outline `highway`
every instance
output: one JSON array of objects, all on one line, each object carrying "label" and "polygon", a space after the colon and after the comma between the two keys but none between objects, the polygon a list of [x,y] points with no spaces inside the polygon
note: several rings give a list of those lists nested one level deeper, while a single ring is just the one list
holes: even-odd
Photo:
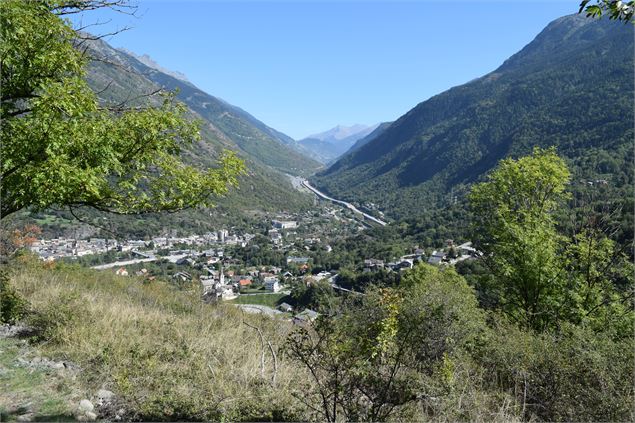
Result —
[{"label": "highway", "polygon": [[385,221],[379,219],[364,212],[363,212],[351,204],[342,200],[338,200],[328,196],[315,188],[309,184],[307,180],[302,180],[302,185],[313,192],[319,197],[323,198],[330,201],[344,206],[356,213],[363,215],[367,219],[376,223],[382,226],[388,225]]},{"label": "highway", "polygon": [[115,267],[120,267],[140,263],[157,261],[159,259],[156,257],[153,258],[135,259],[132,260],[120,261],[90,267],[93,269],[102,270]]},{"label": "highway", "polygon": [[185,253],[180,255],[175,255],[160,257],[162,256],[154,256],[146,258],[140,259],[134,259],[123,261],[119,261],[100,265],[92,266],[91,269],[102,270],[107,269],[115,267],[120,267],[129,265],[134,264],[148,262],[152,262],[164,259],[166,259],[171,262],[174,263],[180,259],[187,256]]}]

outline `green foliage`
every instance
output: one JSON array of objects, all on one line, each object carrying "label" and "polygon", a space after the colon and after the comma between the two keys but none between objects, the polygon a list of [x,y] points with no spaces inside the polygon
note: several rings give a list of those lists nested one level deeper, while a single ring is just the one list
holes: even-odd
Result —
[{"label": "green foliage", "polygon": [[[598,215],[591,210],[584,211],[585,216],[573,213],[578,218],[583,217],[585,223],[575,226],[573,238],[566,237],[559,232],[556,223],[564,202],[570,196],[566,189],[569,179],[568,167],[553,151],[536,148],[533,155],[514,160],[506,159],[489,175],[488,181],[474,186],[470,195],[474,216],[473,238],[477,246],[484,254],[481,260],[488,270],[461,268],[474,276],[473,283],[478,286],[484,305],[501,308],[518,323],[541,331],[563,320],[593,326],[596,330],[613,331],[620,338],[632,332],[633,318],[632,266],[627,255],[616,248],[616,243],[605,234],[603,226],[610,217],[608,213]],[[587,208],[579,207],[576,212]]]},{"label": "green foliage", "polygon": [[30,315],[28,319],[28,323],[33,329],[35,333],[34,339],[38,341],[44,341],[61,344],[67,341],[67,334],[70,326],[77,323],[81,319],[85,319],[88,317],[79,297],[77,293],[72,293],[69,295],[56,298],[44,308],[39,309]]},{"label": "green foliage", "polygon": [[396,320],[399,298],[389,292],[379,292],[365,300],[360,306],[340,318],[320,317],[313,327],[304,327],[292,332],[287,341],[285,350],[288,356],[306,368],[314,382],[315,388],[307,392],[298,392],[298,397],[308,405],[315,404],[316,418],[323,421],[334,422],[343,418],[348,421],[384,421],[400,406],[416,400],[417,384],[416,374],[406,368],[405,344],[396,342]]},{"label": "green foliage", "polygon": [[466,348],[474,343],[484,324],[482,312],[478,310],[473,291],[460,276],[451,270],[443,272],[431,266],[420,265],[405,274],[401,288],[368,289],[365,294],[351,296],[340,313],[320,317],[313,327],[300,328],[289,337],[286,354],[306,367],[315,382],[315,389],[303,399],[309,403],[315,402],[319,418],[334,422],[341,414],[347,421],[384,421],[391,417],[414,418],[409,413],[409,406],[425,398],[440,395],[453,377],[455,359]]},{"label": "green foliage", "polygon": [[488,332],[473,354],[477,362],[483,369],[484,385],[489,388],[506,392],[513,396],[523,420],[537,419],[544,421],[631,421],[634,403],[632,378],[635,360],[632,336],[623,340],[613,340],[609,333],[596,332],[587,328],[564,324],[558,332],[537,334],[523,330],[499,319],[493,319],[492,330]]},{"label": "green foliage", "polygon": [[590,0],[581,0],[579,13],[585,12],[587,17],[600,17],[605,14],[612,20],[618,20],[626,22],[632,22],[635,12],[635,1],[607,0],[595,0],[593,5]]},{"label": "green foliage", "polygon": [[535,147],[533,155],[514,160],[505,158],[489,176],[488,181],[474,186],[470,195],[470,201],[475,215],[474,240],[497,277],[498,288],[503,308],[520,323],[536,328],[543,328],[557,318],[553,314],[560,308],[563,297],[562,264],[557,255],[566,240],[556,232],[553,213],[566,197],[565,189],[570,177],[566,164],[556,154],[554,149],[544,150]]},{"label": "green foliage", "polygon": [[0,270],[0,323],[4,323],[13,324],[21,320],[28,313],[28,301],[21,295],[16,290],[10,283],[10,279],[5,269]]},{"label": "green foliage", "polygon": [[440,270],[440,268],[425,264],[420,264],[404,275],[401,282],[404,301],[400,318],[401,332],[412,332],[410,343],[416,358],[415,362],[421,371],[431,372],[436,364],[448,354],[452,357],[455,352],[473,343],[484,326],[484,316],[478,305],[474,291],[466,282],[464,278],[451,269]]},{"label": "green foliage", "polygon": [[159,105],[133,108],[101,106],[84,79],[86,62],[81,52],[74,47],[77,35],[66,22],[52,12],[56,7],[46,2],[5,1],[0,4],[1,30],[0,55],[3,59],[2,76],[1,134],[3,139],[2,172],[2,218],[28,207],[43,209],[52,206],[87,206],[123,214],[143,213],[153,211],[173,211],[211,203],[211,196],[225,194],[244,170],[243,162],[229,152],[222,157],[218,167],[203,171],[182,162],[177,156],[182,147],[199,139],[198,125],[185,117],[185,106],[174,102],[172,94],[165,94]]},{"label": "green foliage", "polygon": [[[579,324],[586,324],[598,331],[612,332],[621,338],[633,335],[635,312],[633,301],[633,264],[624,253],[614,251],[616,243],[607,237],[598,229],[586,228],[577,234],[568,246],[563,259],[565,263],[568,277],[569,299],[566,310],[569,315],[569,319]],[[617,285],[621,281],[625,281],[624,285]]]},{"label": "green foliage", "polygon": [[308,286],[303,282],[296,283],[292,288],[290,296],[293,304],[297,307],[304,309],[308,308],[323,313],[330,313],[338,308],[340,301],[336,295],[331,285],[326,281],[319,281],[312,283]]}]

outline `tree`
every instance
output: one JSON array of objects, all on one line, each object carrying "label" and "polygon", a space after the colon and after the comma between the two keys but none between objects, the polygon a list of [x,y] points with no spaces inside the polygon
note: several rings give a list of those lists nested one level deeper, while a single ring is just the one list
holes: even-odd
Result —
[{"label": "tree", "polygon": [[286,354],[306,369],[313,384],[304,389],[299,397],[322,421],[333,422],[340,420],[353,421],[385,421],[398,407],[415,400],[418,387],[416,373],[407,368],[409,346],[407,341],[412,332],[397,340],[399,305],[403,300],[395,291],[387,290],[368,292],[361,303],[350,306],[342,316],[321,316],[312,327],[302,327],[291,333],[286,344]]},{"label": "tree", "polygon": [[32,1],[8,0],[0,2],[1,122],[2,155],[0,165],[1,198],[0,215],[2,219],[24,208],[43,209],[53,206],[66,207],[88,206],[99,210],[123,214],[136,214],[160,211],[176,211],[200,205],[211,205],[212,197],[226,193],[229,187],[237,184],[237,176],[243,172],[245,164],[232,153],[226,151],[216,168],[200,170],[179,160],[179,153],[183,147],[199,139],[198,124],[187,118],[185,105],[175,102],[173,93],[160,93],[160,105],[131,107],[101,104],[84,79],[87,58],[76,33],[61,15],[100,7],[125,5],[125,1]]},{"label": "tree", "polygon": [[603,15],[608,15],[611,20],[620,20],[625,22],[629,22],[633,21],[635,10],[635,1],[607,0],[595,0],[594,4],[589,4],[592,0],[581,0],[579,13],[585,12],[588,17],[600,17]]},{"label": "tree", "polygon": [[475,215],[473,236],[478,248],[484,253],[483,258],[496,278],[496,286],[503,309],[518,322],[541,330],[556,319],[564,297],[562,265],[559,254],[566,245],[566,239],[556,231],[554,213],[568,195],[565,190],[571,176],[566,165],[553,148],[546,150],[536,147],[532,155],[515,160],[510,158],[502,160],[485,182],[475,185],[470,194],[470,203]]},{"label": "tree", "polygon": [[[452,379],[452,361],[460,350],[474,341],[485,324],[473,291],[463,278],[450,269],[443,271],[426,264],[421,264],[406,273],[399,288],[370,288],[362,295],[352,295],[339,313],[330,316],[322,315],[313,327],[301,327],[291,334],[286,345],[287,355],[304,366],[313,382],[312,388],[303,389],[301,399],[324,420],[331,422],[343,419],[347,421],[386,421],[404,411],[405,406],[417,401],[423,401],[443,395],[445,389],[438,386]],[[435,399],[425,406],[434,407]],[[410,416],[399,416],[406,420]]]}]

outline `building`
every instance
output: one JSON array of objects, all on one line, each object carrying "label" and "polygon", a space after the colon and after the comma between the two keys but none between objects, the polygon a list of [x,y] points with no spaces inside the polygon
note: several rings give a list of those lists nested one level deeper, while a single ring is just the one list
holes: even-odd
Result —
[{"label": "building", "polygon": [[293,319],[293,323],[299,325],[307,324],[312,322],[315,320],[319,317],[319,313],[309,309],[306,309],[300,313],[296,314]]},{"label": "building", "polygon": [[179,280],[183,282],[186,282],[192,280],[192,276],[188,272],[180,271],[173,275],[173,278]]},{"label": "building", "polygon": [[307,257],[302,257],[291,256],[287,257],[287,264],[306,264],[309,260],[309,258]]},{"label": "building", "polygon": [[203,294],[204,294],[213,290],[216,282],[215,278],[212,276],[202,276],[201,275],[200,280],[202,286]]},{"label": "building", "polygon": [[331,278],[332,274],[331,272],[323,271],[315,275],[315,280],[319,281],[324,279],[328,279]]},{"label": "building", "polygon": [[270,292],[275,292],[273,293],[279,292],[280,288],[278,279],[274,277],[266,277],[264,283],[265,289]]},{"label": "building", "polygon": [[297,221],[288,221],[274,220],[273,219],[272,224],[274,228],[283,229],[293,229],[298,227]]},{"label": "building", "polygon": [[252,280],[248,279],[240,279],[238,282],[240,288],[247,288],[252,285]]},{"label": "building", "polygon": [[364,263],[363,272],[368,272],[376,270],[382,269],[386,266],[383,260],[371,259],[373,258],[364,260]]},{"label": "building", "polygon": [[398,262],[397,262],[394,268],[397,269],[410,269],[414,267],[414,260],[412,259],[403,258]]},{"label": "building", "polygon": [[445,257],[445,253],[442,251],[436,251],[435,249],[428,259],[428,263],[431,264],[440,264]]},{"label": "building", "polygon": [[473,247],[472,246],[472,242],[467,242],[462,244],[457,247],[461,255],[469,255],[476,256],[477,254],[477,250]]},{"label": "building", "polygon": [[176,262],[177,265],[182,265],[193,266],[195,265],[195,261],[190,257],[185,257],[178,259]]}]

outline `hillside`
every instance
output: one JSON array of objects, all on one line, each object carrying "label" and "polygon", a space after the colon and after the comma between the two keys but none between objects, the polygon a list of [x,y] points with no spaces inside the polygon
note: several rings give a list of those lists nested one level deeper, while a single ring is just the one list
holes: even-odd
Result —
[{"label": "hillside", "polygon": [[366,135],[362,138],[358,139],[349,149],[347,153],[351,153],[354,151],[359,149],[373,140],[385,132],[385,131],[393,122],[382,122],[374,128],[374,130]]},{"label": "hillside", "polygon": [[[147,95],[161,88],[178,91],[178,99],[188,105],[191,118],[200,120],[202,140],[189,147],[182,153],[186,161],[202,167],[214,167],[219,154],[226,149],[234,151],[247,163],[247,175],[240,178],[239,186],[231,190],[227,196],[216,201],[218,206],[212,217],[209,210],[191,210],[170,215],[151,214],[141,217],[107,216],[116,232],[125,235],[142,236],[171,228],[187,232],[213,229],[220,224],[235,224],[245,218],[244,213],[306,210],[311,204],[311,198],[295,190],[286,174],[306,175],[314,171],[320,164],[299,153],[287,144],[296,142],[289,137],[269,127],[241,109],[203,92],[189,82],[146,65],[130,54],[113,48],[102,40],[88,42],[88,52],[93,59],[88,66],[87,79],[90,85],[99,95],[103,102],[117,104],[125,102],[130,106],[142,105],[147,102],[156,104],[161,98]],[[97,213],[87,210],[81,213],[88,220],[96,220]],[[69,214],[62,211],[54,211],[54,215],[71,218]],[[53,222],[52,228],[61,226]]]},{"label": "hillside", "polygon": [[357,141],[367,136],[376,129],[379,125],[370,125],[372,126],[361,125],[345,126],[339,125],[329,130],[318,134],[312,135],[301,140],[297,144],[301,151],[305,151],[314,159],[323,163],[327,163],[331,162],[347,152]]},{"label": "hillside", "polygon": [[[197,88],[193,84],[160,71],[143,63],[135,57],[121,50],[114,49],[99,39],[90,44],[91,56],[97,59],[91,63],[89,79],[98,90],[96,82],[108,83],[112,80],[126,90],[120,91],[111,85],[104,93],[106,95],[127,98],[145,93],[141,87],[150,85],[178,92],[177,98],[182,101],[193,111],[242,150],[251,159],[284,172],[296,175],[307,174],[318,168],[319,164],[304,156],[286,145],[294,142],[291,138],[269,127],[241,109],[211,95]],[[148,81],[140,86],[137,81],[134,85],[129,84],[134,74]]]},{"label": "hillside", "polygon": [[585,178],[607,180],[610,187],[626,191],[625,197],[632,197],[633,167],[633,27],[606,20],[594,20],[573,14],[553,21],[529,44],[494,71],[464,85],[453,88],[417,105],[370,142],[346,155],[312,180],[317,186],[337,197],[351,201],[375,203],[392,217],[401,218],[442,209],[462,199],[468,185],[478,180],[502,158],[527,154],[535,146],[556,146],[558,153],[566,157],[578,183]]},{"label": "hillside", "polygon": [[[281,357],[274,365],[271,353],[267,350],[262,372],[260,359],[261,347],[256,326],[271,344],[274,354],[283,345],[285,333],[292,328],[288,322],[244,314],[231,305],[210,306],[201,302],[199,286],[193,284],[183,291],[163,281],[148,282],[137,278],[118,277],[112,273],[59,265],[42,266],[35,258],[23,257],[6,269],[13,272],[12,282],[22,292],[28,293],[31,322],[39,330],[27,334],[32,342],[0,337],[0,363],[8,366],[0,368],[0,383],[12,389],[0,391],[0,420],[7,421],[28,413],[37,421],[74,421],[82,418],[77,406],[83,398],[92,401],[100,420],[149,421],[217,421],[222,419],[255,421],[306,420],[297,411],[297,401],[292,397],[293,379],[303,375],[303,371]],[[98,400],[98,392],[103,388],[115,393],[108,401]],[[275,371],[275,385],[270,384]]]}]

